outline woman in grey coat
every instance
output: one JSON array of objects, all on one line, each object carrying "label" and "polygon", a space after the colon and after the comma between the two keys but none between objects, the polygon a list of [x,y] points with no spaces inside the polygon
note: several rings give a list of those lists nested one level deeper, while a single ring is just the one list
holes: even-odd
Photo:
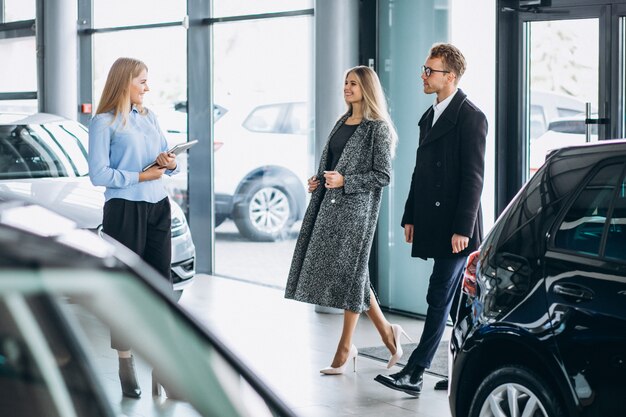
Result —
[{"label": "woman in grey coat", "polygon": [[390,119],[380,81],[373,70],[365,66],[358,66],[347,71],[344,84],[344,96],[348,109],[332,130],[322,154],[317,174],[308,180],[308,189],[312,196],[304,217],[294,253],[285,293],[286,298],[344,310],[343,331],[331,366],[319,371],[325,374],[342,374],[352,358],[356,370],[357,349],[352,343],[352,338],[360,313],[365,312],[378,330],[384,343],[392,354],[387,367],[392,367],[403,354],[399,339],[404,332],[400,326],[390,324],[383,315],[370,284],[368,269],[368,261],[380,207],[382,188],[390,183],[391,159],[398,138]]}]

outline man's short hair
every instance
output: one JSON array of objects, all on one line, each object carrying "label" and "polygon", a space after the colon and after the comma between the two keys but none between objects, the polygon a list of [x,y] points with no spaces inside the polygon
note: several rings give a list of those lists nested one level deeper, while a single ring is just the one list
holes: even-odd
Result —
[{"label": "man's short hair", "polygon": [[429,55],[429,59],[436,58],[442,59],[445,70],[453,72],[456,76],[458,81],[464,73],[466,68],[466,62],[464,57],[458,48],[451,44],[443,43],[436,43],[431,48]]}]

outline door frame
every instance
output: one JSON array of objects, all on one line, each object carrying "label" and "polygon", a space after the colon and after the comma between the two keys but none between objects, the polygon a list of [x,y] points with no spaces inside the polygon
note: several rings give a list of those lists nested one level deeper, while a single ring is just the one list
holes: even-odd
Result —
[{"label": "door frame", "polygon": [[527,150],[526,131],[526,111],[528,107],[526,89],[526,22],[591,18],[599,18],[599,89],[598,106],[599,116],[609,118],[609,125],[604,129],[600,129],[599,139],[622,137],[626,134],[624,124],[624,102],[626,94],[623,81],[624,73],[624,57],[619,55],[624,52],[623,37],[620,39],[620,32],[626,31],[626,27],[620,27],[620,17],[626,16],[626,0],[552,0],[551,5],[543,7],[520,8],[518,0],[497,0],[496,91],[496,217],[502,212],[527,179],[525,170]]}]

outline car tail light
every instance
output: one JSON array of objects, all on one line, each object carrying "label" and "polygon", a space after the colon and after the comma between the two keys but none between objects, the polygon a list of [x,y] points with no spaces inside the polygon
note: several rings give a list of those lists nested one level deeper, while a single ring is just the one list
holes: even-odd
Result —
[{"label": "car tail light", "polygon": [[463,278],[462,289],[464,293],[471,297],[475,297],[477,292],[476,276],[477,274],[477,267],[480,255],[480,251],[475,251],[470,254],[467,260],[466,265],[464,272]]},{"label": "car tail light", "polygon": [[222,146],[223,146],[224,142],[216,141],[214,141],[214,152],[218,151]]}]

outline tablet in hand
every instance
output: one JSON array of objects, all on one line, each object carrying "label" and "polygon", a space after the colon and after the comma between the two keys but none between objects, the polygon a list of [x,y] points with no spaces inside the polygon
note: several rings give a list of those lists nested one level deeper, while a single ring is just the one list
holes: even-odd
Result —
[{"label": "tablet in hand", "polygon": [[[192,141],[180,143],[174,146],[167,150],[167,153],[172,153],[170,154],[178,155],[183,152],[195,145],[199,141],[197,140],[192,140]],[[158,164],[155,161],[144,167],[142,171],[145,171]]]}]

